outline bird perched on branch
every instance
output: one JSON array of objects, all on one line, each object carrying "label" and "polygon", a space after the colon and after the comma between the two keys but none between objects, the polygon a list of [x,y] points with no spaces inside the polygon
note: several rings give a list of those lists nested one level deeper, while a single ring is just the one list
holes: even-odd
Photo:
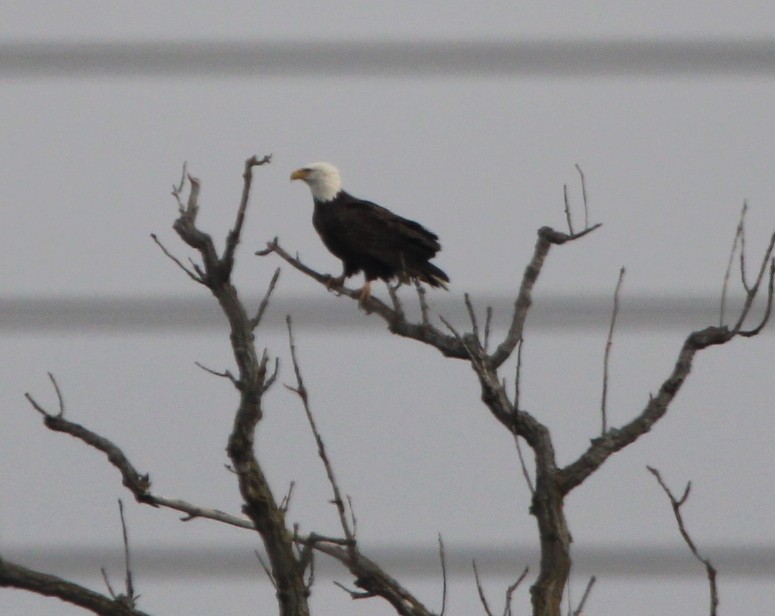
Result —
[{"label": "bird perched on branch", "polygon": [[314,203],[313,224],[328,250],[343,262],[343,274],[331,281],[331,286],[341,286],[346,278],[363,271],[366,280],[358,298],[363,304],[371,295],[371,282],[379,278],[387,282],[394,279],[401,283],[417,280],[433,287],[445,287],[449,279],[446,273],[429,261],[441,248],[437,235],[416,222],[402,217],[374,203],[354,197],[343,190],[339,170],[325,161],[310,164],[293,172],[289,179],[303,181],[310,187]]}]

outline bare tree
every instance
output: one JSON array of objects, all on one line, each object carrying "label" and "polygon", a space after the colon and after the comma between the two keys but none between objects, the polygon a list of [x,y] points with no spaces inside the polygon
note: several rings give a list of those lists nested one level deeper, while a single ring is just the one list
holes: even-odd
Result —
[{"label": "bare tree", "polygon": [[[314,557],[317,552],[340,561],[353,576],[356,589],[344,589],[355,599],[381,597],[403,616],[423,616],[434,614],[403,585],[360,551],[352,505],[343,497],[312,412],[297,356],[290,317],[287,324],[296,385],[292,389],[298,395],[316,440],[318,452],[327,473],[343,534],[337,537],[301,533],[287,524],[285,516],[290,494],[280,500],[273,493],[254,450],[255,435],[263,416],[263,396],[276,380],[278,365],[266,349],[258,351],[254,336],[279,278],[277,269],[258,308],[248,311],[231,279],[250,194],[254,168],[270,162],[270,157],[247,159],[243,175],[243,192],[233,227],[227,236],[224,251],[219,255],[211,236],[197,228],[199,181],[185,173],[173,191],[180,213],[173,227],[181,239],[198,253],[199,260],[184,264],[153,236],[163,251],[191,279],[209,289],[218,302],[230,325],[230,336],[237,372],[206,370],[231,381],[239,397],[227,449],[243,496],[242,517],[154,493],[147,474],[139,473],[117,444],[66,418],[63,398],[55,378],[51,377],[60,404],[57,412],[52,414],[27,393],[28,400],[50,430],[64,432],[103,452],[120,472],[125,485],[139,503],[185,512],[187,519],[205,518],[259,533],[269,561],[263,564],[275,590],[281,616],[306,616],[309,612],[308,596],[314,580]],[[396,289],[388,286],[389,304],[373,296],[362,302],[363,308],[386,322],[391,333],[429,345],[446,357],[468,362],[479,384],[482,401],[492,416],[515,438],[518,448],[523,441],[533,452],[534,466],[531,474],[523,457],[523,470],[532,494],[531,514],[537,519],[541,553],[540,568],[530,591],[534,616],[559,616],[571,566],[571,538],[565,514],[565,498],[611,456],[644,435],[666,412],[689,374],[696,352],[739,338],[758,335],[769,318],[773,297],[775,233],[771,240],[752,283],[747,279],[743,250],[739,261],[747,299],[732,325],[722,323],[690,333],[680,349],[673,369],[642,410],[621,427],[610,427],[607,422],[605,387],[601,406],[602,432],[576,460],[562,467],[557,464],[552,434],[535,413],[519,404],[519,355],[514,390],[510,393],[501,372],[506,361],[519,352],[534,287],[551,248],[582,239],[601,225],[589,225],[583,174],[585,229],[575,232],[566,198],[567,233],[547,227],[539,228],[534,253],[523,274],[506,335],[496,344],[492,345],[489,308],[482,328],[469,296],[465,296],[471,329],[462,332],[446,321],[443,329],[433,324],[423,288],[416,286],[421,313],[419,322],[408,320]],[[77,585],[0,560],[0,584],[54,596],[99,614],[142,614],[135,606],[127,555],[127,594],[104,596]],[[276,237],[259,255],[275,255],[330,290],[332,277],[314,270],[283,249]],[[746,328],[756,297],[764,292],[767,306],[758,324]],[[504,614],[511,614],[511,596],[527,574],[526,570],[507,591]],[[335,284],[332,289],[344,297],[358,302],[359,291]],[[618,305],[619,279],[608,341],[610,347]],[[574,614],[580,614],[594,582],[592,578]],[[476,574],[484,611],[491,612]],[[676,512],[685,499],[670,497]],[[608,361],[606,353],[603,385],[607,385]],[[441,561],[444,566],[444,550],[440,542]],[[183,194],[188,180],[188,197]]]}]

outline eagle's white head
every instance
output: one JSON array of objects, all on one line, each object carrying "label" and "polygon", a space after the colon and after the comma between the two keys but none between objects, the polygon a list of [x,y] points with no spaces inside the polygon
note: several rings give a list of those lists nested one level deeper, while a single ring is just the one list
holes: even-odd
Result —
[{"label": "eagle's white head", "polygon": [[331,164],[326,162],[319,162],[309,164],[301,168],[296,170],[291,174],[290,179],[295,180],[299,179],[303,181],[310,187],[314,201],[327,202],[333,200],[340,191],[341,193],[342,185],[339,170]]}]

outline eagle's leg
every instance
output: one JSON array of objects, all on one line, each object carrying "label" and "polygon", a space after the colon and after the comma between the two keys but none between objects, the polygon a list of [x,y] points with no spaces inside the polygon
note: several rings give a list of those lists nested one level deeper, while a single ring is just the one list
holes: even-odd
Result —
[{"label": "eagle's leg", "polygon": [[359,304],[363,305],[370,299],[371,295],[371,281],[367,279],[364,284],[360,291],[358,298]]}]

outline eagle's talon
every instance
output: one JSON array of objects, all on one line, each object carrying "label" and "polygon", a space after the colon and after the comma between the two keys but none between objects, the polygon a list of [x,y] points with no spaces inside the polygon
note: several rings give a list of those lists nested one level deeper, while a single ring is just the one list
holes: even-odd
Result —
[{"label": "eagle's talon", "polygon": [[343,288],[345,278],[344,274],[337,277],[334,277],[330,275],[325,275],[325,284],[328,291],[334,291],[338,288]]}]

